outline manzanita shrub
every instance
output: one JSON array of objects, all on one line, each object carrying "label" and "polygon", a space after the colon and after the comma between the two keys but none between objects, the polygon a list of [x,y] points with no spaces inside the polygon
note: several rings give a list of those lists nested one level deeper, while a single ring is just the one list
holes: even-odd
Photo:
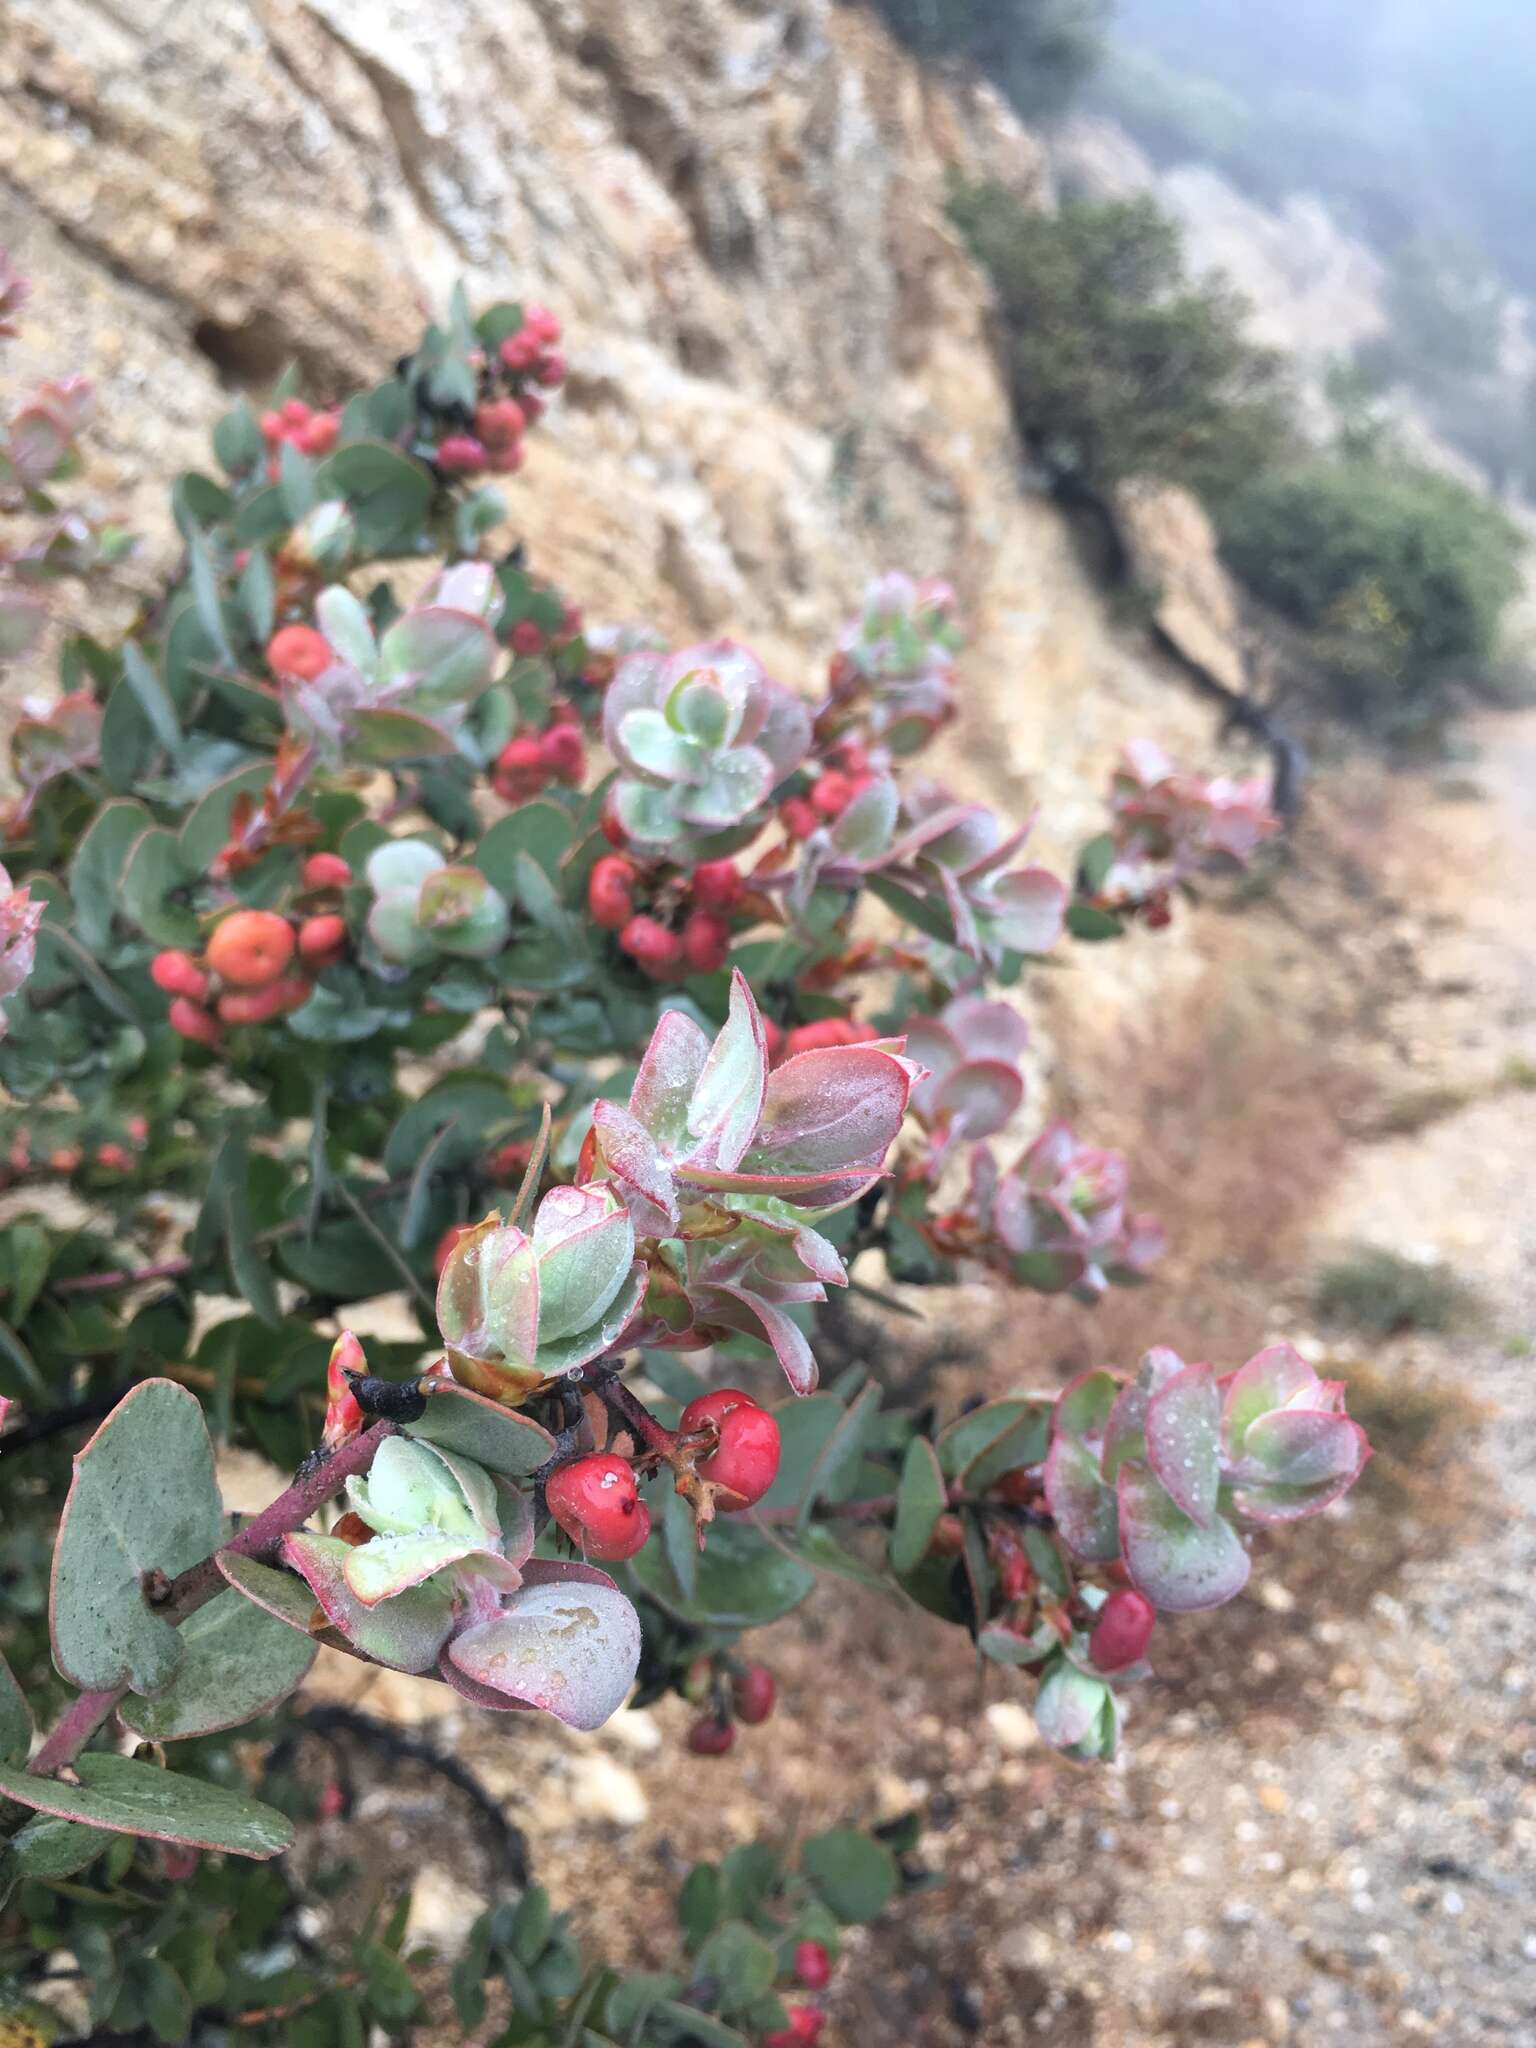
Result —
[{"label": "manzanita shrub", "polygon": [[[1110,1758],[1157,1619],[1240,1593],[1253,1529],[1320,1512],[1352,1485],[1368,1452],[1341,1394],[1284,1345],[1225,1371],[1154,1348],[1137,1368],[1008,1393],[941,1422],[892,1408],[866,1365],[819,1386],[816,1311],[859,1259],[912,1288],[974,1274],[1087,1302],[1154,1269],[1163,1233],[1132,1205],[1128,1164],[1056,1120],[1022,1130],[1028,1025],[1008,998],[1041,956],[1160,923],[1201,873],[1239,867],[1274,829],[1260,788],[1182,776],[1148,743],[1131,750],[1070,885],[1023,854],[1024,835],[922,771],[922,752],[957,711],[957,601],[944,583],[881,578],[810,691],[729,640],[669,650],[635,627],[592,629],[509,542],[501,488],[565,369],[547,311],[501,304],[472,319],[462,295],[390,379],[336,407],[307,404],[285,380],[263,412],[240,400],[214,429],[218,471],[176,480],[183,569],[119,645],[66,637],[61,702],[18,727],[0,914],[0,1146],[12,1215],[0,1264],[9,1647],[22,1679],[0,1679],[0,1785],[22,1933],[0,1952],[35,1979],[55,1944],[80,1958],[98,2022],[181,2040],[252,1966],[224,1919],[205,1942],[148,1874],[283,1852],[293,1829],[228,1738],[281,1714],[321,1646],[442,1683],[449,1706],[551,1715],[578,1731],[674,1690],[697,1705],[690,1753],[715,1756],[774,1710],[774,1681],[738,1640],[795,1608],[823,1576],[911,1601],[962,1629],[1005,1684],[1029,1686],[1042,1735],[1077,1758]],[[514,1999],[505,2041],[810,2041],[837,1923],[879,1910],[900,1877],[890,1846],[835,1828],[786,1861],[759,1845],[687,1888],[690,1966],[649,1979],[582,1976],[531,1893],[478,1925],[457,1988],[475,2026],[491,1955]],[[274,2010],[278,2027],[323,1996],[338,2040],[414,2009],[367,1929],[364,1960]],[[238,1524],[220,1500],[218,1449],[250,1445],[294,1478]],[[383,1296],[417,1333],[359,1341]],[[11,454],[12,490],[34,508],[42,484]],[[140,1913],[131,1955],[111,1913]]]}]

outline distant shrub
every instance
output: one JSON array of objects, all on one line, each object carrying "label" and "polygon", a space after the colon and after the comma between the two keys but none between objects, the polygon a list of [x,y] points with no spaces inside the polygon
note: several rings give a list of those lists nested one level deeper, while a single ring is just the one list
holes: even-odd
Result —
[{"label": "distant shrub", "polygon": [[1027,119],[1060,111],[1102,59],[1108,0],[876,0],[876,6],[896,36],[919,55],[934,58],[959,56],[975,64]]},{"label": "distant shrub", "polygon": [[1178,227],[1147,197],[1105,202],[1068,201],[1055,216],[1028,211],[1000,186],[982,183],[955,187],[950,212],[995,286],[1014,412],[1021,435],[1051,473],[1103,491],[1132,474],[1183,484],[1219,507],[1255,472],[1290,450],[1292,408],[1279,354],[1250,344],[1243,334],[1244,300],[1224,284],[1188,280]]},{"label": "distant shrub", "polygon": [[1475,1320],[1480,1306],[1477,1296],[1448,1264],[1414,1260],[1380,1247],[1362,1246],[1321,1269],[1314,1289],[1314,1309],[1325,1320],[1350,1327],[1364,1335],[1377,1338],[1410,1332],[1445,1335]]},{"label": "distant shrub", "polygon": [[1434,710],[1452,681],[1472,678],[1495,654],[1502,613],[1519,588],[1519,534],[1495,503],[1451,478],[1412,463],[1320,458],[1259,476],[1231,503],[1224,521],[1224,548],[1230,565],[1259,595],[1320,637],[1319,646],[1343,707],[1366,717]]}]

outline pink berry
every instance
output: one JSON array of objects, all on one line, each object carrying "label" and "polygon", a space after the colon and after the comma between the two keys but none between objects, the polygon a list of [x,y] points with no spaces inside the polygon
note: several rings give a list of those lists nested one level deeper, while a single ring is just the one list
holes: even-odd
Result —
[{"label": "pink berry", "polygon": [[131,1156],[124,1147],[114,1142],[106,1142],[97,1147],[95,1157],[96,1164],[102,1169],[115,1172],[127,1172],[131,1170],[133,1162]]},{"label": "pink berry", "polygon": [[303,868],[303,882],[308,889],[315,889],[346,886],[352,879],[352,871],[348,862],[338,854],[327,852],[318,852],[306,857]]},{"label": "pink berry", "polygon": [[541,740],[529,733],[511,739],[497,757],[492,773],[493,786],[504,799],[513,803],[525,802],[544,788],[550,779]]},{"label": "pink berry", "polygon": [[544,764],[555,779],[569,786],[578,786],[585,775],[586,765],[585,745],[579,726],[568,723],[558,723],[541,735],[540,746]]},{"label": "pink berry", "polygon": [[683,926],[682,943],[684,957],[690,970],[698,974],[716,973],[725,965],[730,945],[730,928],[725,919],[709,911],[697,910],[690,913]]},{"label": "pink berry", "polygon": [[340,423],[336,416],[328,413],[316,413],[300,430],[297,437],[299,446],[304,454],[314,457],[324,456],[334,449],[339,439]]},{"label": "pink berry", "polygon": [[562,1529],[590,1558],[617,1562],[634,1555],[650,1536],[650,1510],[639,1500],[633,1468],[623,1459],[609,1452],[582,1457],[556,1470],[546,1484],[545,1495],[550,1512]]},{"label": "pink berry", "polygon": [[695,1721],[689,1729],[687,1740],[690,1751],[696,1755],[713,1757],[722,1756],[730,1750],[735,1740],[735,1728],[731,1722],[710,1716]]},{"label": "pink berry", "polygon": [[737,1718],[746,1725],[757,1725],[767,1720],[773,1712],[777,1695],[777,1685],[772,1673],[764,1664],[754,1663],[747,1666],[732,1681],[732,1698]]},{"label": "pink berry", "polygon": [[279,411],[270,410],[263,413],[260,418],[260,428],[264,439],[270,445],[274,446],[286,438],[286,423]]},{"label": "pink berry", "polygon": [[311,419],[311,409],[305,401],[295,397],[284,402],[280,409],[281,417],[287,426],[295,428],[303,427]]},{"label": "pink berry", "polygon": [[500,359],[504,366],[515,373],[529,370],[542,353],[541,339],[526,326],[502,341],[499,351]]},{"label": "pink berry", "polygon": [[504,397],[482,402],[476,409],[475,426],[478,436],[488,447],[515,441],[525,432],[527,423],[525,412],[515,399]]},{"label": "pink berry", "polygon": [[223,1038],[220,1026],[212,1015],[185,996],[178,996],[171,1002],[168,1012],[168,1020],[172,1028],[186,1039],[210,1047],[217,1047]]},{"label": "pink berry", "polygon": [[209,978],[187,952],[176,949],[166,949],[157,954],[151,965],[151,978],[157,987],[166,993],[187,998],[195,1005],[205,1002],[210,986]]},{"label": "pink berry", "polygon": [[615,931],[622,930],[634,914],[631,892],[637,873],[632,863],[619,854],[601,856],[594,864],[588,878],[588,908],[594,922],[604,929]]},{"label": "pink berry", "polygon": [[622,950],[635,960],[649,973],[663,975],[676,969],[683,960],[682,939],[650,915],[641,914],[632,917],[619,933],[619,944]]},{"label": "pink berry", "polygon": [[488,449],[487,466],[495,474],[513,474],[522,467],[525,459],[525,449],[520,441],[491,444]]},{"label": "pink berry", "polygon": [[825,1988],[832,1976],[832,1959],[826,1947],[818,1941],[806,1939],[797,1943],[793,1955],[793,1968],[798,1979],[808,1990],[820,1990]]},{"label": "pink berry", "polygon": [[1089,1658],[1098,1670],[1106,1672],[1118,1671],[1138,1661],[1145,1653],[1156,1623],[1156,1610],[1151,1601],[1138,1591],[1123,1587],[1112,1593],[1099,1611],[1089,1642]]},{"label": "pink berry", "polygon": [[834,819],[846,808],[854,793],[853,784],[848,776],[836,770],[826,770],[817,778],[810,791],[810,802],[822,817],[829,820]]},{"label": "pink berry", "polygon": [[540,654],[544,646],[546,638],[541,628],[531,619],[519,620],[511,629],[509,639],[512,649],[520,655],[529,656]]},{"label": "pink berry", "polygon": [[801,840],[809,838],[819,827],[821,819],[814,806],[804,798],[792,797],[785,800],[779,807],[779,818],[786,832],[792,839]]},{"label": "pink berry", "polygon": [[556,388],[564,382],[567,374],[567,367],[564,357],[555,351],[540,357],[533,367],[533,374],[537,382],[546,388]]},{"label": "pink berry", "polygon": [[468,475],[486,468],[487,457],[484,445],[473,436],[458,434],[445,437],[438,445],[436,456],[437,466],[451,473]]},{"label": "pink berry", "polygon": [[560,339],[561,325],[556,316],[545,306],[536,303],[525,306],[523,314],[523,327],[542,342],[551,344]]},{"label": "pink berry", "polygon": [[702,863],[693,871],[689,886],[692,901],[699,909],[727,912],[734,908],[744,890],[743,878],[731,858]]},{"label": "pink berry", "polygon": [[741,1389],[719,1388],[698,1397],[684,1408],[678,1429],[685,1435],[713,1422],[719,1435],[716,1449],[696,1464],[699,1475],[724,1490],[725,1497],[716,1502],[721,1511],[733,1512],[755,1504],[771,1487],[779,1469],[780,1433],[776,1419]]}]

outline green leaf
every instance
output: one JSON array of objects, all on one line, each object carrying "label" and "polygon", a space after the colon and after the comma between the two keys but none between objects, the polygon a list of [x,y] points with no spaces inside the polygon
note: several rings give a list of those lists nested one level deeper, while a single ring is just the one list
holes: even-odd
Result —
[{"label": "green leaf", "polygon": [[122,649],[124,678],[156,737],[164,748],[174,756],[179,752],[182,742],[181,727],[174,704],[164,681],[138,645],[132,641],[124,641]]},{"label": "green leaf", "polygon": [[255,546],[285,534],[294,522],[289,516],[280,488],[275,484],[268,484],[243,501],[235,517],[234,533],[237,543],[246,546]]},{"label": "green leaf", "polygon": [[146,2020],[158,2040],[172,2048],[188,2039],[193,2017],[192,2002],[183,1982],[173,1969],[157,1957],[143,1957],[135,1967]]},{"label": "green leaf", "polygon": [[120,1710],[120,1718],[135,1732],[149,1740],[168,1741],[198,1736],[239,1725],[273,1708],[298,1688],[314,1659],[315,1646],[287,1624],[268,1615],[234,1589],[221,1594],[185,1621],[179,1632],[185,1656],[169,1690],[152,1700],[128,1700]]},{"label": "green leaf", "polygon": [[825,1391],[801,1398],[788,1400],[776,1405],[773,1411],[780,1430],[780,1461],[774,1484],[760,1504],[769,1508],[792,1507],[797,1504],[823,1447],[838,1427],[845,1412],[843,1403],[835,1394]]},{"label": "green leaf", "polygon": [[362,550],[380,555],[407,551],[419,534],[431,505],[434,487],[431,476],[422,465],[380,442],[359,440],[339,448],[320,468],[318,484],[321,495],[344,497],[353,511]]},{"label": "green leaf", "polygon": [[263,549],[252,549],[238,585],[238,598],[254,638],[263,648],[272,634],[275,618],[275,586],[270,560]]},{"label": "green leaf", "polygon": [[235,667],[235,657],[229,643],[217,577],[205,538],[195,531],[188,540],[191,586],[198,620],[218,657],[226,666]]},{"label": "green leaf", "polygon": [[82,943],[94,951],[104,951],[110,939],[119,888],[129,849],[153,822],[145,806],[132,800],[117,799],[103,806],[78,844],[68,872],[70,892],[75,908],[75,928]]},{"label": "green leaf", "polygon": [[741,2013],[771,1990],[778,1969],[774,1948],[743,1921],[730,1920],[718,1927],[706,1940],[698,1956],[695,1968],[696,1979],[707,1979],[717,1987],[717,2004],[726,2015]]},{"label": "green leaf", "polygon": [[179,833],[179,850],[182,863],[193,876],[205,873],[229,840],[233,808],[238,798],[244,794],[259,804],[273,773],[271,762],[264,760],[239,768],[212,785],[187,816]]},{"label": "green leaf", "polygon": [[814,1574],[801,1560],[773,1546],[756,1531],[717,1521],[711,1527],[709,1541],[698,1562],[697,1586],[692,1598],[683,1593],[659,1543],[652,1542],[639,1552],[629,1569],[642,1588],[677,1617],[707,1626],[747,1628],[778,1619],[805,1599],[814,1586]]},{"label": "green leaf", "polygon": [[1073,937],[1086,942],[1099,942],[1123,936],[1124,928],[1122,920],[1109,912],[1084,902],[1073,902],[1067,909],[1065,916],[1065,928]]},{"label": "green leaf", "polygon": [[213,1472],[212,1448],[197,1397],[169,1379],[149,1379],[132,1388],[77,1456],[55,1550],[49,1614],[55,1661],[62,1674],[82,1689],[109,1690],[126,1683],[142,1694],[163,1690],[175,1675],[184,1654],[175,1630],[145,1603],[142,1576],[155,1569],[172,1578],[214,1551],[222,1535],[222,1511]]},{"label": "green leaf", "polygon": [[847,1497],[867,1443],[878,1417],[882,1390],[871,1381],[853,1401],[820,1448],[809,1470],[799,1504],[798,1527],[803,1530],[816,1503],[823,1498],[834,1500]]},{"label": "green leaf", "polygon": [[10,1840],[9,1848],[21,1870],[29,1877],[45,1879],[68,1878],[89,1866],[115,1838],[110,1832],[75,1821],[44,1815],[24,1825]]},{"label": "green leaf", "polygon": [[417,2010],[418,1996],[410,1971],[400,1957],[382,1945],[372,1944],[364,1949],[361,1956],[367,2001],[375,2017],[387,2024],[408,2020]]},{"label": "green leaf", "polygon": [[884,1845],[852,1829],[835,1829],[807,1840],[801,1852],[802,1868],[832,1912],[844,1923],[866,1922],[875,1918],[894,1896],[900,1879],[895,1859]]},{"label": "green leaf", "polygon": [[258,419],[248,399],[242,394],[231,409],[216,422],[212,434],[212,443],[216,457],[228,475],[237,477],[254,468],[264,458],[265,446]]},{"label": "green leaf", "polygon": [[656,2017],[669,2022],[680,2030],[680,2038],[688,2042],[691,2048],[751,2048],[746,2037],[733,2028],[686,2004],[665,1998],[655,2008]]},{"label": "green leaf", "polygon": [[11,1223],[7,1232],[11,1269],[9,1302],[10,1314],[16,1324],[23,1324],[45,1283],[53,1255],[53,1240],[47,1230],[31,1216],[21,1216]]},{"label": "green leaf", "polygon": [[43,1406],[49,1405],[53,1397],[29,1350],[7,1322],[0,1321],[0,1387],[6,1384]]},{"label": "green leaf", "polygon": [[448,1076],[423,1093],[398,1119],[385,1146],[384,1169],[393,1178],[409,1172],[438,1132],[451,1127],[453,1133],[441,1156],[444,1170],[459,1169],[491,1149],[518,1111],[506,1082],[498,1076],[470,1071]]},{"label": "green leaf", "polygon": [[699,1863],[691,1870],[679,1894],[677,1910],[679,1922],[688,1947],[695,1950],[718,1923],[721,1910],[722,1885],[718,1869],[713,1864]]},{"label": "green leaf", "polygon": [[510,899],[518,893],[518,856],[527,854],[552,882],[558,879],[561,863],[574,841],[574,828],[569,814],[556,803],[536,800],[522,805],[492,827],[480,841],[473,859],[500,894]]},{"label": "green leaf", "polygon": [[293,1841],[292,1825],[278,1811],[226,1788],[112,1754],[86,1751],[74,1760],[79,1786],[11,1768],[0,1768],[0,1794],[27,1808],[114,1831],[263,1859],[282,1853]]},{"label": "green leaf", "polygon": [[223,1234],[230,1267],[238,1292],[263,1322],[275,1326],[281,1318],[281,1307],[272,1270],[256,1243],[250,1211],[247,1173],[231,1170],[222,1190]]},{"label": "green leaf", "polygon": [[467,1457],[491,1471],[512,1479],[526,1478],[553,1455],[554,1441],[542,1427],[527,1416],[450,1383],[434,1382],[424,1415],[406,1427],[406,1433],[455,1454]]},{"label": "green leaf", "polygon": [[1012,1397],[988,1403],[957,1420],[941,1433],[935,1445],[944,1476],[963,1485],[967,1491],[982,1491],[1011,1469],[1039,1463],[1045,1457],[1049,1442],[1051,1402],[1043,1397]]},{"label": "green leaf", "polygon": [[24,1692],[5,1658],[0,1655],[0,1763],[24,1761],[29,1751],[33,1728],[31,1713]]},{"label": "green leaf", "polygon": [[319,501],[321,495],[317,487],[315,465],[292,441],[283,441],[278,452],[279,474],[277,488],[288,521],[296,525]]},{"label": "green leaf", "polygon": [[176,835],[162,826],[152,825],[142,831],[129,852],[120,882],[124,911],[148,937],[162,945],[184,948],[197,945],[200,935],[199,923],[190,908],[169,901],[172,892],[186,887],[191,878],[183,863]]},{"label": "green leaf", "polygon": [[1086,843],[1079,854],[1077,870],[1078,887],[1084,895],[1095,895],[1100,891],[1114,861],[1116,848],[1113,836],[1106,832],[1098,835]]},{"label": "green leaf", "polygon": [[944,1478],[934,1446],[925,1436],[915,1436],[907,1447],[897,1493],[896,1513],[889,1546],[891,1568],[900,1575],[915,1569],[926,1554],[939,1517],[945,1509],[947,1495]]}]

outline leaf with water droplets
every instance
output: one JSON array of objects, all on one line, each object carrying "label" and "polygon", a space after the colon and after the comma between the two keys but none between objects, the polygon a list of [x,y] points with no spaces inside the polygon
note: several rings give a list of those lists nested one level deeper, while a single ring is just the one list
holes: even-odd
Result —
[{"label": "leaf with water droplets", "polygon": [[1173,1612],[1194,1611],[1222,1604],[1240,1592],[1249,1578],[1250,1560],[1234,1528],[1219,1515],[1205,1528],[1184,1513],[1149,1469],[1138,1462],[1122,1466],[1118,1482],[1121,1538],[1125,1564],[1135,1585],[1158,1607]]},{"label": "leaf with water droplets", "polygon": [[633,1683],[640,1652],[640,1621],[630,1601],[611,1583],[529,1583],[509,1598],[500,1615],[465,1631],[450,1643],[447,1656],[458,1671],[487,1689],[544,1709],[570,1726],[587,1731],[601,1725],[619,1708]]},{"label": "leaf with water droplets", "polygon": [[1155,1474],[1180,1509],[1203,1528],[1209,1525],[1215,1513],[1220,1483],[1220,1439],[1221,1397],[1212,1366],[1194,1363],[1172,1377],[1149,1399],[1145,1424],[1147,1456]]}]

